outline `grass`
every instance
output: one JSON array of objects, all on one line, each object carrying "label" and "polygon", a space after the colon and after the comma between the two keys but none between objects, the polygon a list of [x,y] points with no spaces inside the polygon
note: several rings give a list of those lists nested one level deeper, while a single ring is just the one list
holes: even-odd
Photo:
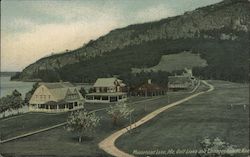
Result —
[{"label": "grass", "polygon": [[12,119],[1,120],[0,123],[0,131],[2,139],[3,140],[12,137],[24,134],[25,133],[38,130],[44,128],[54,125],[64,122],[66,118],[68,115],[68,113],[56,114],[36,113],[26,113],[24,114],[19,116]]},{"label": "grass", "polygon": [[177,70],[181,70],[185,68],[202,67],[206,66],[207,64],[206,60],[202,59],[199,55],[189,52],[180,52],[182,53],[175,54],[163,55],[161,58],[160,62],[156,65],[152,67],[148,68],[141,69],[137,68],[132,68],[133,73],[138,73],[142,71],[142,70],[146,72],[155,71],[164,71],[171,72]]},{"label": "grass", "polygon": [[[144,125],[136,129],[130,134],[127,133],[116,141],[116,145],[121,149],[127,152],[131,153],[135,150],[155,150],[184,149],[200,149],[199,141],[200,141],[205,137],[213,138],[218,137],[229,143],[234,145],[238,148],[249,148],[249,109],[248,86],[241,84],[232,83],[223,81],[210,81],[215,87],[214,91],[197,97],[184,103],[179,106],[169,109]],[[232,108],[234,109],[229,109],[229,104],[248,104],[247,110],[244,110],[242,105],[237,105]]]},{"label": "grass", "polygon": [[[56,114],[48,113],[37,113],[33,112],[31,113],[27,113],[12,117],[8,118],[5,118],[0,120],[0,136],[2,140],[6,139],[26,133],[34,131],[52,126],[66,121],[68,116],[71,113],[60,113]],[[91,111],[108,107],[110,105],[106,104],[86,104],[85,107],[88,111]],[[138,97],[131,97],[128,102],[131,102],[143,100],[146,98]]]},{"label": "grass", "polygon": [[[104,111],[96,112],[97,115],[101,117],[100,126],[96,129],[96,133],[94,137],[80,144],[77,141],[77,136],[72,133],[68,132],[62,127],[41,133],[11,142],[0,145],[0,153],[14,155],[44,155],[67,156],[77,156],[81,155],[86,156],[95,156],[108,155],[102,151],[98,147],[98,143],[113,132],[119,129],[128,125],[128,120],[119,120],[119,127],[113,127],[110,116]],[[158,108],[166,105],[169,97],[169,103],[180,99],[191,94],[187,93],[179,92],[181,93],[169,93],[169,96],[157,97],[157,99],[149,101],[150,97],[146,98],[142,97],[130,97],[129,103],[131,107],[136,108],[132,115],[132,120],[135,121],[141,118],[147,114]],[[26,115],[15,120],[11,119],[5,124],[6,126],[5,132],[11,134],[12,130],[16,130],[20,133],[16,127],[15,128],[15,123],[18,123],[18,121],[23,121],[24,117],[28,121],[31,119],[35,119],[36,122],[42,121],[47,121],[44,117],[36,119],[35,116],[31,117],[26,117]],[[86,108],[89,110],[92,110],[100,108],[108,107],[108,104],[86,104]],[[31,123],[31,125],[24,131],[30,130],[28,128],[38,128]],[[60,115],[53,115],[54,122],[57,121],[57,117]],[[66,119],[67,115],[62,115],[62,121]],[[198,90],[204,90],[205,86],[201,86]],[[0,120],[0,124],[2,127],[2,123]],[[46,118],[46,114],[44,114]],[[40,126],[40,124],[36,126]],[[40,122],[45,123],[47,122]]]}]

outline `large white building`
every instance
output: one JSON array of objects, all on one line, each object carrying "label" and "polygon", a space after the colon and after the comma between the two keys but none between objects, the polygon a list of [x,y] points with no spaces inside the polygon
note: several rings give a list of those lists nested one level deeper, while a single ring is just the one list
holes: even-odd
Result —
[{"label": "large white building", "polygon": [[112,77],[114,78],[98,78],[93,87],[94,89],[94,93],[90,93],[86,95],[86,102],[93,103],[106,103],[115,102],[126,101],[127,99],[127,93],[122,91],[125,87],[125,84],[120,80],[116,78]]},{"label": "large white building", "polygon": [[29,102],[29,109],[30,111],[41,112],[63,112],[71,110],[78,109],[83,107],[84,99],[75,86],[68,82],[61,82],[57,83],[40,83],[38,88],[36,89],[31,98]]}]

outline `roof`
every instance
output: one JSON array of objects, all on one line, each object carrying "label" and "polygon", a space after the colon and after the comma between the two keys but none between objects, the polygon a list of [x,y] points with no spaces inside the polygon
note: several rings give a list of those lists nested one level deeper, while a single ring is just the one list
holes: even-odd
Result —
[{"label": "roof", "polygon": [[[82,95],[80,93],[75,86],[68,82],[60,82],[56,83],[39,83],[40,86],[36,89],[38,90],[44,86],[52,96],[54,101],[59,102],[57,101],[67,100],[83,99]],[[69,99],[66,97],[71,94],[75,94],[78,96],[76,97],[72,97]],[[34,103],[38,101],[36,100],[31,98],[30,103]],[[33,95],[37,92],[35,90],[35,93]],[[37,100],[40,101],[42,100]],[[50,103],[52,103],[51,101]]]},{"label": "roof", "polygon": [[113,96],[124,95],[127,93],[121,92],[114,92],[110,93],[90,93],[86,95],[88,96]]},{"label": "roof", "polygon": [[93,87],[115,87],[115,83],[116,81],[121,82],[121,80],[117,80],[119,79],[112,77],[114,78],[98,78]]},{"label": "roof", "polygon": [[144,90],[151,91],[164,90],[164,88],[156,84],[150,83],[151,84],[147,83],[145,83],[141,85],[137,87],[136,86],[136,90]]},{"label": "roof", "polygon": [[188,76],[179,75],[177,76],[169,76],[168,79],[168,83],[171,84],[183,84],[189,82],[190,82],[190,77]]},{"label": "roof", "polygon": [[57,100],[61,100],[65,99],[68,92],[72,92],[71,93],[75,92],[75,89],[77,93],[76,87],[72,84],[68,82],[58,82],[56,83],[41,83],[41,85],[43,85],[48,88],[50,92]]},{"label": "roof", "polygon": [[74,87],[74,85],[69,82],[58,82],[56,83],[39,83],[39,85],[43,85],[47,87],[49,89],[63,88],[68,87]]},{"label": "roof", "polygon": [[58,100],[62,100],[65,99],[68,91],[69,90],[71,89],[64,87],[62,88],[58,88],[50,89],[50,93]]}]

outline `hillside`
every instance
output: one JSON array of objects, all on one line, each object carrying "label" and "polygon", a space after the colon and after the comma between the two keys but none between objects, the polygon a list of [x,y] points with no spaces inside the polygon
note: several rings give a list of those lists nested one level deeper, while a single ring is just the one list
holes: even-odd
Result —
[{"label": "hillside", "polygon": [[200,68],[194,68],[195,74],[205,78],[221,79],[240,82],[248,80],[248,63],[247,58],[249,58],[250,4],[247,0],[226,0],[220,3],[197,9],[179,16],[168,18],[153,22],[131,25],[124,28],[116,29],[94,41],[90,41],[89,43],[82,47],[72,51],[54,55],[49,57],[43,58],[25,68],[22,72],[13,77],[12,79],[22,80],[26,80],[40,79],[44,81],[53,81],[64,80],[76,82],[90,82],[99,77],[111,76],[117,74],[125,77],[130,74],[132,68],[147,68],[152,67],[158,64],[162,55],[166,55],[185,51],[189,51],[200,54],[201,58],[207,61],[208,66]]},{"label": "hillside", "polygon": [[196,54],[189,52],[184,51],[184,52],[179,53],[175,54],[165,55],[162,56],[160,62],[155,66],[148,68],[132,68],[132,73],[139,73],[143,71],[145,72],[149,72],[153,71],[154,72],[163,71],[170,72],[186,69],[184,68],[192,69],[196,67],[203,67],[207,66],[207,64],[206,60],[202,59],[198,54]]}]

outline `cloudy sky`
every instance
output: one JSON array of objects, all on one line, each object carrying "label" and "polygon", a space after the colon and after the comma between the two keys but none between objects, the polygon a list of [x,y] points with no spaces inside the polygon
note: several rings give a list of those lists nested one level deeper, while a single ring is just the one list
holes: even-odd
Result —
[{"label": "cloudy sky", "polygon": [[192,10],[198,7],[204,6],[222,1],[220,0],[78,0],[52,0],[48,1],[44,0],[24,0],[20,1],[16,0],[3,0],[1,3],[1,71],[19,71],[42,57],[55,53],[61,52],[67,49],[71,50],[77,48],[92,39],[96,39],[101,35],[107,34],[111,30],[119,27],[123,27],[131,24],[157,20],[168,17],[182,14],[186,11]]}]

